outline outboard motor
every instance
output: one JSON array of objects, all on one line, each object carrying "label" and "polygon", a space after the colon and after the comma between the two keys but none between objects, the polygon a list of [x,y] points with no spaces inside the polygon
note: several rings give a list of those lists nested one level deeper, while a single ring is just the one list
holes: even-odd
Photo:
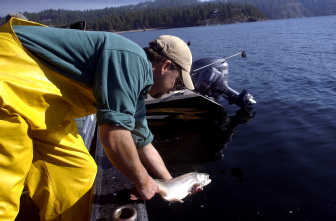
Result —
[{"label": "outboard motor", "polygon": [[[210,97],[223,106],[225,98],[230,104],[235,104],[244,109],[248,111],[252,109],[252,105],[256,103],[252,95],[248,93],[245,89],[239,93],[233,89],[228,85],[228,74],[229,76],[227,58],[211,57],[213,58],[204,58],[193,62],[192,67],[191,74],[193,82],[195,87],[195,91],[202,95]],[[246,56],[244,51],[241,56]],[[229,58],[238,55],[229,56]]]}]

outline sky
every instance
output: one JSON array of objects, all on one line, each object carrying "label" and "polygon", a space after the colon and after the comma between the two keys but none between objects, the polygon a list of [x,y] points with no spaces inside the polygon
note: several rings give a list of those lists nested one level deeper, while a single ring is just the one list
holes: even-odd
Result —
[{"label": "sky", "polygon": [[48,9],[57,9],[78,10],[97,9],[101,9],[107,7],[113,7],[130,4],[136,4],[141,2],[145,2],[147,0],[0,0],[0,15],[1,17],[5,16],[10,13],[25,12],[37,12]]}]

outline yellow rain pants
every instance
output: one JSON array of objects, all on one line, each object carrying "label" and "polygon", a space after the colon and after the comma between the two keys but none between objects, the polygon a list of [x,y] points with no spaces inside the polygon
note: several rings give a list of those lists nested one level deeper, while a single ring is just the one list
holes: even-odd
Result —
[{"label": "yellow rain pants", "polygon": [[97,169],[95,162],[88,152],[78,132],[75,119],[95,112],[94,102],[95,100],[90,89],[61,75],[42,63],[26,50],[22,46],[12,29],[12,25],[18,24],[23,25],[41,25],[37,23],[12,18],[9,22],[0,27],[0,221],[13,221],[18,213],[21,193],[26,184],[30,196],[39,208],[41,220],[89,220],[91,190],[93,185]]}]

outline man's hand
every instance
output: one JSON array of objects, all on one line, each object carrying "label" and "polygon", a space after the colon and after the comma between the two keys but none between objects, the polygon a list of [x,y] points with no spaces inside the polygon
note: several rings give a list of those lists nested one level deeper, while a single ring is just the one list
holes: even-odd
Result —
[{"label": "man's hand", "polygon": [[158,184],[157,184],[150,176],[148,180],[145,184],[141,185],[136,185],[136,189],[140,197],[144,200],[148,200],[152,198],[155,194],[159,192]]},{"label": "man's hand", "polygon": [[190,195],[192,195],[199,192],[203,191],[203,188],[198,185],[194,185],[191,190],[190,193]]},{"label": "man's hand", "polygon": [[148,173],[141,162],[130,132],[120,127],[116,127],[108,125],[100,125],[100,137],[106,154],[111,163],[125,175],[135,184],[137,191],[142,199],[147,200],[151,199],[158,191],[158,186]]}]

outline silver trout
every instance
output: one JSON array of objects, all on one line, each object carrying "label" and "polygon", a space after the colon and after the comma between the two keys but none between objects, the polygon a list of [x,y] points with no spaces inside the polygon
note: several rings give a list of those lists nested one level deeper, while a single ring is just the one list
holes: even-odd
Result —
[{"label": "silver trout", "polygon": [[164,199],[170,202],[179,202],[183,203],[183,199],[191,193],[192,193],[192,191],[196,189],[201,188],[207,185],[211,182],[211,179],[209,178],[209,174],[203,173],[192,172],[177,177],[172,179],[168,181],[165,181],[155,180],[157,183],[159,187],[159,193],[163,199]]}]

